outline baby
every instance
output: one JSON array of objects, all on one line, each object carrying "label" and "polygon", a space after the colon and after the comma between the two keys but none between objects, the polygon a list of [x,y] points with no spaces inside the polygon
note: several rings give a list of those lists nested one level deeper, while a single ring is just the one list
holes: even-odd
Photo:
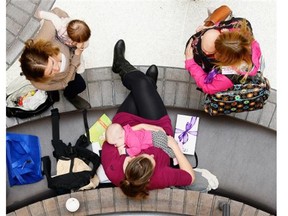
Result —
[{"label": "baby", "polygon": [[172,149],[168,147],[167,143],[168,141],[167,135],[162,131],[151,131],[142,129],[140,130],[133,130],[128,124],[123,127],[120,124],[114,123],[109,125],[106,131],[105,135],[106,137],[106,141],[110,144],[114,145],[118,148],[119,154],[126,154],[130,156],[135,156],[139,154],[141,150],[146,149],[153,146],[160,148],[165,152],[172,158],[175,158],[175,155]]},{"label": "baby", "polygon": [[[40,11],[36,15],[38,18],[48,20],[52,22],[56,30],[56,38],[62,43],[66,45],[72,49],[73,51],[77,48],[81,50],[83,50],[88,47],[88,41],[91,35],[91,31],[89,27],[84,21],[76,19],[72,19],[69,17],[61,17],[61,18],[52,12]],[[82,54],[81,57],[81,62],[78,68],[77,69],[77,73],[83,73],[85,70],[85,64]]]}]

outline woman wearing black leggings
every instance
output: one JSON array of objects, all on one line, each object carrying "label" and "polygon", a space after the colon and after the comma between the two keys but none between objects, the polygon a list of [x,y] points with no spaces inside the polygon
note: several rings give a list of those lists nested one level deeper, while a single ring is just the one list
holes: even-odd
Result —
[{"label": "woman wearing black leggings", "polygon": [[[112,69],[114,73],[118,73],[120,75],[123,85],[131,91],[119,108],[112,121],[114,123],[118,123],[123,126],[128,124],[136,130],[154,130],[152,131],[164,130],[168,136],[168,145],[174,152],[180,168],[170,167],[170,157],[161,149],[153,146],[146,149],[142,150],[138,156],[132,157],[125,155],[119,155],[117,148],[104,141],[101,157],[101,161],[106,174],[110,181],[115,185],[120,187],[124,194],[131,197],[144,198],[149,195],[149,190],[158,189],[174,186],[191,186],[195,179],[195,174],[191,165],[187,159],[183,154],[173,136],[173,130],[170,118],[159,94],[158,94],[156,85],[158,74],[158,68],[154,65],[150,66],[145,74],[138,70],[127,61],[124,56],[125,50],[125,44],[123,40],[119,40],[114,47],[114,57]],[[201,189],[206,190],[208,183]]]}]

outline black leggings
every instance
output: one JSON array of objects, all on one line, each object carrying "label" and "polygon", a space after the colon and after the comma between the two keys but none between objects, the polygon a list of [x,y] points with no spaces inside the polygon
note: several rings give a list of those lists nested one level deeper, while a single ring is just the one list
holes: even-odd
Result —
[{"label": "black leggings", "polygon": [[82,92],[86,89],[86,84],[84,80],[81,75],[76,73],[75,75],[75,79],[69,82],[68,85],[64,90],[64,96],[69,99],[71,99],[75,97],[77,95]]},{"label": "black leggings", "polygon": [[131,91],[119,108],[117,112],[126,112],[148,119],[153,120],[157,120],[161,118],[166,115],[167,115],[167,111],[165,106],[153,83],[151,82],[150,78],[140,71],[135,71],[126,74],[122,80],[124,86]]}]

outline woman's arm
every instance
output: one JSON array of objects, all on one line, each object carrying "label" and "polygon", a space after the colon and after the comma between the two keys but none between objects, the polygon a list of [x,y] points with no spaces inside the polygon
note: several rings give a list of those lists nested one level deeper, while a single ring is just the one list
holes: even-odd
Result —
[{"label": "woman's arm", "polygon": [[166,133],[162,127],[157,126],[143,123],[130,127],[133,128],[131,129],[135,131],[136,130],[141,130],[141,129],[153,131],[162,131]]},{"label": "woman's arm", "polygon": [[225,76],[221,74],[216,74],[211,83],[205,83],[205,80],[208,74],[204,72],[204,71],[194,60],[193,49],[191,45],[192,41],[192,38],[186,48],[185,53],[186,60],[185,63],[185,67],[189,72],[190,74],[194,79],[198,87],[200,87],[203,91],[204,92],[210,94],[214,94],[220,91],[223,91],[233,86],[233,84],[231,80]]},{"label": "woman's arm", "polygon": [[192,179],[191,185],[194,182],[195,178],[195,174],[193,169],[190,163],[179,147],[177,142],[176,141],[172,136],[168,136],[168,145],[174,152],[177,160],[179,164],[180,169],[181,169],[187,172],[191,175]]}]

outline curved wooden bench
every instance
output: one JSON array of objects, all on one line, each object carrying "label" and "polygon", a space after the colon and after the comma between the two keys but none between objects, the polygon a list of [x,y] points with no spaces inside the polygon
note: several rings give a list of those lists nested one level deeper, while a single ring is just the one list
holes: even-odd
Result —
[{"label": "curved wooden bench", "polygon": [[[230,214],[240,216],[269,216],[270,214],[240,202],[226,198],[221,196],[217,196],[205,193],[201,193],[193,191],[167,188],[168,189],[155,190],[151,191],[148,199],[141,201],[133,200],[126,197],[119,188],[103,188],[101,189],[97,189],[78,192],[62,195],[41,201],[35,203],[22,208],[8,214],[8,216],[22,216],[51,215],[55,216],[62,215],[101,215],[105,214],[112,215],[118,215],[121,213],[134,213],[136,214],[142,212],[158,214],[163,213],[169,213],[175,215],[205,216],[208,215],[222,215],[222,212],[219,208],[219,203],[225,202],[230,204]],[[80,203],[80,207],[74,214],[69,212],[65,207],[65,203],[71,196],[78,199]]]},{"label": "curved wooden bench", "polygon": [[[185,69],[169,67],[158,66],[159,74],[157,84],[158,88],[157,89],[164,102],[167,107],[192,109],[199,110],[203,110],[203,100],[204,94],[196,89],[196,85],[194,81]],[[105,67],[103,68],[97,68],[87,69],[83,76],[87,85],[87,89],[80,95],[89,101],[93,109],[104,109],[108,107],[114,107],[120,105],[128,94],[128,90],[122,85],[119,75],[112,72],[110,67]],[[263,126],[275,131],[276,131],[276,120],[277,112],[276,95],[277,91],[273,88],[266,104],[262,110],[230,114],[229,116]],[[41,115],[26,119],[10,118],[6,118],[6,127],[8,128],[29,121],[45,117],[50,115],[50,109]],[[60,93],[60,101],[54,104],[52,108],[58,107],[59,112],[66,112],[75,111],[75,108]],[[140,70],[145,72],[149,66],[137,66]]]}]

